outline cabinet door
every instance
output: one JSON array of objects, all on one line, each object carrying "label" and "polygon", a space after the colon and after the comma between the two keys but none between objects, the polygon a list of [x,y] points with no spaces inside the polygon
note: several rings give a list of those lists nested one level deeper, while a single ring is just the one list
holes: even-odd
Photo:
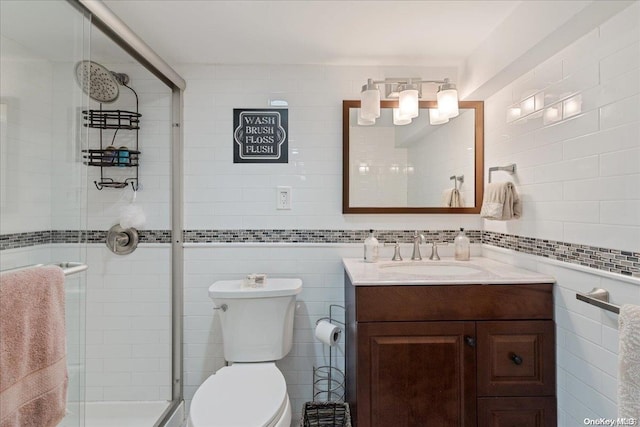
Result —
[{"label": "cabinet door", "polygon": [[538,397],[506,398],[503,397],[499,398],[478,398],[478,427],[555,427],[557,423],[556,408],[556,401],[554,397]]},{"label": "cabinet door", "polygon": [[523,321],[477,322],[478,351],[477,355],[478,369],[478,396],[555,396],[555,353],[554,348],[555,338],[553,321]]},{"label": "cabinet door", "polygon": [[475,362],[475,322],[394,322],[390,323],[359,323],[358,328],[358,427],[472,426],[476,425]]}]

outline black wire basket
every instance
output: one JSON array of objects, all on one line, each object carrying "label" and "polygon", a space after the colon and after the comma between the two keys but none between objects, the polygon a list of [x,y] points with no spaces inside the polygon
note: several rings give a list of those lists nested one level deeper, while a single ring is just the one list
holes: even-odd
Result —
[{"label": "black wire basket", "polygon": [[348,403],[342,402],[306,402],[303,408],[302,417],[300,423],[300,427],[352,427],[349,407]]}]

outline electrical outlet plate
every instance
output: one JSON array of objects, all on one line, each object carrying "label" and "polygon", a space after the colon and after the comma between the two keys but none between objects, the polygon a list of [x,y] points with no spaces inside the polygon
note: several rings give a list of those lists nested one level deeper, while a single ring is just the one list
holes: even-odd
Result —
[{"label": "electrical outlet plate", "polygon": [[285,186],[278,186],[276,194],[277,197],[276,204],[278,210],[291,210],[291,187]]}]

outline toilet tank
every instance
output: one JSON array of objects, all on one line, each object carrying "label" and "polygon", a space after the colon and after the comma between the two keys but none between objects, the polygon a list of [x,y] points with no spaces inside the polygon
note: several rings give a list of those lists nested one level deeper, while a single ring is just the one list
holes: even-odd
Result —
[{"label": "toilet tank", "polygon": [[231,362],[262,362],[279,360],[288,354],[292,347],[293,325],[296,295],[301,292],[303,282],[299,279],[281,278],[267,278],[263,287],[245,287],[242,280],[217,281],[209,287],[209,295],[216,307],[227,307],[216,310],[220,316],[223,338],[224,359]]}]

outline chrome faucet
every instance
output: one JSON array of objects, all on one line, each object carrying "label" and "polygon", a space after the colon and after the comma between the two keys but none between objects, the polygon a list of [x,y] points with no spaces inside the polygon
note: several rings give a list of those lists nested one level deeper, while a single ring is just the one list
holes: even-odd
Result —
[{"label": "chrome faucet", "polygon": [[400,253],[400,245],[397,241],[394,243],[384,243],[384,246],[394,246],[394,254],[392,258],[392,261],[403,261],[402,257]]},{"label": "chrome faucet", "polygon": [[431,254],[429,258],[431,260],[439,261],[440,259],[440,257],[437,250],[437,246],[442,245],[446,245],[449,243],[447,242],[441,242],[439,243],[434,241],[433,243],[432,241],[432,250]]},{"label": "chrome faucet", "polygon": [[421,257],[419,245],[425,242],[425,238],[424,235],[418,233],[418,231],[414,231],[413,244],[413,252],[411,258],[411,260],[422,260],[422,255]]}]

